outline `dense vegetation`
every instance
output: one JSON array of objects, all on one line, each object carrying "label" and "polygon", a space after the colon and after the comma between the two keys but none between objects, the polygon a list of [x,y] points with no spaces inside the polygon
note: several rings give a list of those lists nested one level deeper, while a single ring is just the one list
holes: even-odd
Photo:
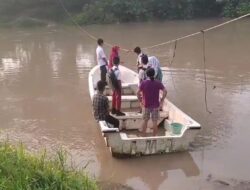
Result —
[{"label": "dense vegetation", "polygon": [[0,145],[0,189],[9,190],[75,190],[96,190],[97,188],[96,184],[87,177],[83,172],[72,169],[68,169],[65,164],[65,153],[62,151],[58,151],[56,158],[48,159],[45,151],[37,156],[32,155],[28,153],[24,150],[23,146],[15,147],[9,144],[5,143]]},{"label": "dense vegetation", "polygon": [[66,9],[72,14],[77,22],[81,24],[102,23],[118,22],[143,21],[157,19],[185,19],[207,17],[216,17],[220,16],[235,17],[250,12],[250,0],[0,0],[0,23],[16,23],[23,22],[28,25],[31,23],[39,20],[44,21],[65,22],[68,18],[63,9],[61,3],[65,5]]}]

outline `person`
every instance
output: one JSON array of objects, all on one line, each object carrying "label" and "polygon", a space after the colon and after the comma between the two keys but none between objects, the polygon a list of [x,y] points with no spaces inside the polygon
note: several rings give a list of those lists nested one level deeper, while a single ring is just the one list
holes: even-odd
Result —
[{"label": "person", "polygon": [[114,86],[113,90],[112,99],[112,109],[111,113],[114,114],[116,114],[118,116],[122,116],[126,115],[124,113],[120,111],[121,107],[121,94],[122,90],[121,79],[121,73],[119,69],[120,58],[118,57],[114,57],[113,61],[114,67],[113,65],[112,69],[115,75],[116,80],[118,85]]},{"label": "person", "polygon": [[106,65],[107,67],[108,63],[106,56],[104,52],[103,47],[104,42],[103,39],[98,39],[97,41],[98,47],[97,45],[96,52],[97,62],[100,67],[101,80],[106,84],[104,85],[107,85],[106,78],[107,70]]},{"label": "person", "polygon": [[[159,118],[159,109],[162,108],[164,100],[167,94],[167,91],[163,85],[160,81],[154,79],[155,73],[154,69],[152,68],[148,68],[150,69],[147,69],[146,73],[149,79],[145,80],[141,83],[137,92],[137,96],[140,102],[143,107],[143,118],[142,131],[143,135],[145,135],[148,123],[150,116],[153,123],[153,133],[154,137],[156,135],[158,131],[157,122]],[[160,91],[163,91],[161,99],[160,98]]]},{"label": "person", "polygon": [[162,82],[163,74],[162,76],[162,71],[161,69],[159,60],[154,56],[152,56],[148,57],[148,56],[144,54],[143,56],[142,54],[141,60],[143,64],[147,64],[148,68],[153,68],[155,71],[155,76],[154,76],[156,80],[160,80],[158,81]]},{"label": "person", "polygon": [[109,61],[108,67],[110,70],[113,66],[113,61],[115,57],[119,57],[119,48],[120,50],[119,46],[113,46],[111,50]]},{"label": "person", "polygon": [[[143,81],[147,79],[146,71],[147,69],[147,64],[141,64],[138,66],[139,72],[138,73],[139,83],[139,87],[142,82]],[[140,106],[138,113],[142,113],[142,107]]]},{"label": "person", "polygon": [[147,64],[142,64],[144,63],[141,64],[138,66],[139,72],[138,71],[139,84],[140,85],[142,81],[146,80],[147,76],[146,77]]},{"label": "person", "polygon": [[115,118],[109,114],[109,103],[108,99],[103,93],[106,85],[104,81],[101,80],[97,82],[97,94],[94,95],[92,104],[93,106],[93,108],[94,116],[97,121],[101,121],[103,120],[112,125],[116,128],[119,128],[119,120]]},{"label": "person", "polygon": [[144,54],[142,53],[141,48],[137,46],[137,47],[134,48],[134,53],[138,54],[137,55],[137,65],[136,65],[138,69],[138,73],[139,71],[139,67],[142,63],[141,59]]}]

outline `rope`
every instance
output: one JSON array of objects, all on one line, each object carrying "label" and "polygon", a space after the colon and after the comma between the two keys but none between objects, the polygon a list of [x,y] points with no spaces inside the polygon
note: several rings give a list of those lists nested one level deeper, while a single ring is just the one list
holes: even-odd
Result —
[{"label": "rope", "polygon": [[[90,33],[82,27],[75,21],[73,17],[66,8],[62,0],[58,0],[59,4],[60,4],[64,11],[68,16],[72,22],[79,30],[83,32],[92,39],[96,41],[98,40],[98,38]],[[105,43],[106,45],[110,47],[113,47],[114,45],[110,43],[106,42]],[[129,52],[129,50],[124,48],[121,48],[120,46],[120,50],[127,52]]]},{"label": "rope", "polygon": [[220,27],[225,25],[236,21],[246,17],[250,16],[250,13],[243,15],[234,19],[230,20],[226,22],[224,22],[218,25],[205,29],[201,31],[197,32],[181,37],[171,40],[165,42],[150,46],[142,48],[142,49],[147,50],[145,49],[150,49],[161,46],[172,43],[176,41],[182,40],[187,38],[195,36],[201,33],[209,31]]},{"label": "rope", "polygon": [[205,46],[205,32],[203,31],[201,31],[202,35],[203,43],[203,67],[204,79],[205,93],[204,97],[205,95],[205,101],[206,111],[211,114],[213,112],[209,111],[207,101],[207,84],[206,69],[206,60],[205,51],[206,53],[205,49],[206,51]]},{"label": "rope", "polygon": [[[177,41],[175,41],[173,54],[172,57],[172,58],[169,64],[169,67],[173,67],[172,66],[176,53],[177,45]],[[172,71],[173,70],[170,70],[170,74],[171,76],[172,82],[175,92],[177,91],[176,88],[173,76]]]}]

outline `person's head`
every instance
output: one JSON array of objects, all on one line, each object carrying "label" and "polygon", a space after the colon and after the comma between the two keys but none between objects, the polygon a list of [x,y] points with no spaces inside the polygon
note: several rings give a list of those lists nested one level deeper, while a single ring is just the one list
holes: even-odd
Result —
[{"label": "person's head", "polygon": [[143,54],[141,58],[141,60],[142,64],[147,65],[148,63],[148,56],[144,54]]},{"label": "person's head", "polygon": [[155,72],[153,68],[148,68],[146,72],[147,78],[148,76],[151,80],[155,80],[154,79]]},{"label": "person's head", "polygon": [[118,46],[113,46],[111,51],[114,52],[118,52],[120,49],[120,47]]},{"label": "person's head", "polygon": [[141,52],[141,48],[137,46],[137,47],[134,48],[134,53],[138,54],[138,56]]},{"label": "person's head", "polygon": [[106,85],[104,81],[99,80],[97,83],[97,89],[99,92],[103,92],[105,88],[105,84]]},{"label": "person's head", "polygon": [[113,62],[114,65],[119,65],[120,61],[120,58],[118,57],[114,57]]},{"label": "person's head", "polygon": [[103,39],[99,38],[97,41],[97,44],[101,46],[102,46],[104,42]]}]

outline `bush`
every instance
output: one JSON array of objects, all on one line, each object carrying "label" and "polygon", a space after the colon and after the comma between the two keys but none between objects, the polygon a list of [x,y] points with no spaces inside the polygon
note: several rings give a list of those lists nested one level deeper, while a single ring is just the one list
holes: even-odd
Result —
[{"label": "bush", "polygon": [[26,190],[92,190],[97,190],[97,185],[91,180],[81,171],[71,170],[67,168],[65,164],[66,158],[66,154],[62,151],[58,151],[56,157],[52,159],[48,159],[46,155],[46,151],[44,151],[39,155],[35,156],[30,154],[26,152],[23,146],[15,147],[7,143],[5,143],[0,145],[0,189],[9,190],[25,189]]},{"label": "bush", "polygon": [[238,7],[237,5],[237,10],[236,11],[238,16],[250,13],[250,2],[248,1],[244,2],[239,3]]}]

